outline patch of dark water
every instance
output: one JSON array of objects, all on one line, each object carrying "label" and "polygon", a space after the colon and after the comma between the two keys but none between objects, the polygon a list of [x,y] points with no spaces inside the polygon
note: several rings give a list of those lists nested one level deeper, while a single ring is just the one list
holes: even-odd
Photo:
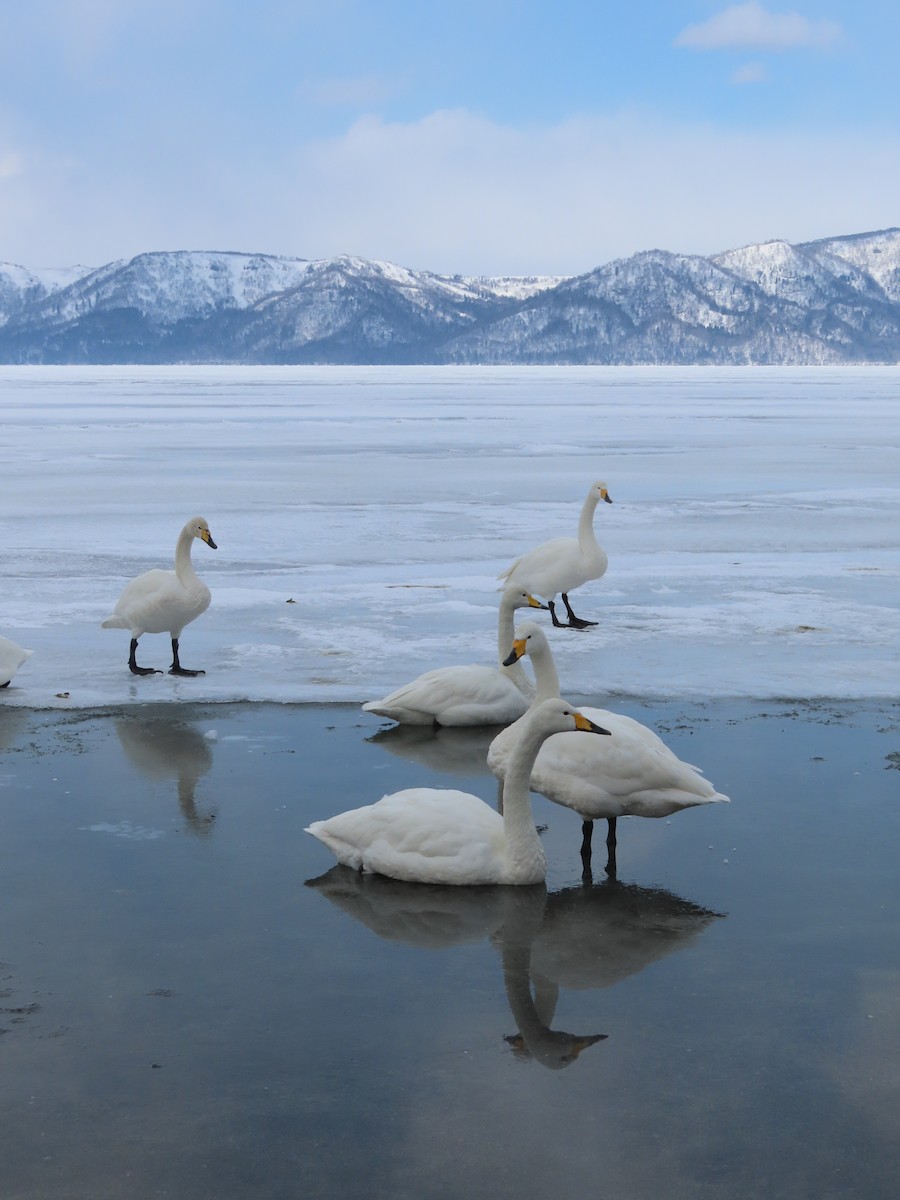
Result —
[{"label": "patch of dark water", "polygon": [[633,1200],[719,1200],[723,1196],[879,1198],[892,1192],[900,1163],[900,1006],[898,833],[896,710],[892,705],[775,703],[616,705],[656,729],[733,800],[660,820],[620,821],[616,879],[596,854],[591,878],[582,877],[579,818],[536,797],[534,805],[550,863],[547,887],[453,889],[404,885],[343,870],[302,828],[310,821],[414,784],[465,787],[493,804],[498,790],[483,761],[492,731],[385,730],[354,707],[184,706],[61,715],[0,709],[0,864],[4,890],[0,945],[0,1172],[5,1200],[170,1196],[222,1200],[304,1196],[416,1198],[588,1195],[608,1190]]}]

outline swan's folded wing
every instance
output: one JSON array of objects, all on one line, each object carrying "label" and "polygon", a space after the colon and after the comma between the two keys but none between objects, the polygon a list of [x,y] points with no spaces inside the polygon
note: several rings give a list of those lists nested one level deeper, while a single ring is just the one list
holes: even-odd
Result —
[{"label": "swan's folded wing", "polygon": [[346,812],[309,826],[307,831],[320,840],[346,865],[413,881],[456,882],[469,876],[476,879],[484,872],[486,863],[503,852],[505,846],[502,817],[477,797],[465,792],[447,789],[412,788],[390,795],[372,805]]},{"label": "swan's folded wing", "polygon": [[441,721],[441,717],[461,709],[470,709],[475,712],[495,706],[503,707],[504,712],[494,717],[498,722],[505,719],[505,712],[511,704],[516,708],[508,719],[512,719],[527,707],[527,702],[511,679],[497,668],[474,664],[432,669],[381,699],[365,703],[362,710],[396,719],[409,718],[417,713],[424,719]]}]

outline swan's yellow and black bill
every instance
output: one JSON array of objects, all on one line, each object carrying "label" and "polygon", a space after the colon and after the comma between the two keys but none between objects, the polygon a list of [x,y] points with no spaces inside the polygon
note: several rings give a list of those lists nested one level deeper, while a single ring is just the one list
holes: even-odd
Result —
[{"label": "swan's yellow and black bill", "polygon": [[572,715],[574,719],[577,730],[585,731],[605,735],[611,736],[610,731],[599,726],[579,712],[573,712]]},{"label": "swan's yellow and black bill", "polygon": [[203,529],[200,534],[201,540],[211,548],[217,549],[217,545],[214,541],[210,532],[208,529]]},{"label": "swan's yellow and black bill", "polygon": [[613,503],[612,499],[608,492],[605,488],[601,490],[601,495],[603,500],[608,503]]},{"label": "swan's yellow and black bill", "polygon": [[541,602],[533,596],[529,594],[528,597],[528,606],[534,608],[549,611],[549,606]]},{"label": "swan's yellow and black bill", "polygon": [[519,638],[514,641],[512,650],[508,656],[503,661],[503,666],[510,666],[516,663],[519,659],[525,655],[526,643],[526,638]]}]

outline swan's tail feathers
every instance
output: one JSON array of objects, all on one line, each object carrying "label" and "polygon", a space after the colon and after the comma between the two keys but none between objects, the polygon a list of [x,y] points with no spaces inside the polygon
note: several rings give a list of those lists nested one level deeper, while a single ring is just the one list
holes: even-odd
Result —
[{"label": "swan's tail feathers", "polygon": [[130,623],[125,619],[117,614],[113,614],[102,622],[101,628],[130,628]]}]

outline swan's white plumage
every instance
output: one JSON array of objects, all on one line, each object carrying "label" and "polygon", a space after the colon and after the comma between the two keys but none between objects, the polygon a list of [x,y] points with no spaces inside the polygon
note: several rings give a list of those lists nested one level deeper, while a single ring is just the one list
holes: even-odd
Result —
[{"label": "swan's white plumage", "polygon": [[153,569],[131,580],[122,591],[112,615],[102,622],[102,628],[128,628],[135,639],[145,634],[167,632],[177,639],[186,625],[198,617],[209,607],[211,596],[209,589],[196,574],[191,563],[190,551],[193,540],[199,538],[215,549],[205,518],[195,517],[188,521],[181,532],[176,547],[174,570]]},{"label": "swan's white plumage", "polygon": [[[535,674],[536,690],[532,704],[560,695],[559,679],[549,642],[542,629],[532,622],[526,622],[517,627],[514,648],[519,659],[525,654],[530,658]],[[681,761],[653,730],[629,716],[585,705],[581,710],[592,722],[609,729],[612,736],[618,734],[620,739],[632,738],[677,762]],[[487,761],[490,770],[499,778],[503,778],[508,760],[518,734],[517,722],[498,732],[488,748]],[[702,773],[700,768],[688,764],[692,770]]]},{"label": "swan's white plumage", "polygon": [[305,830],[325,844],[340,862],[355,869],[377,872],[403,881],[459,885],[530,884],[544,880],[547,863],[534,824],[528,792],[529,774],[542,741],[553,733],[590,729],[578,712],[561,700],[550,700],[534,709],[523,724],[504,782],[502,816],[476,796],[453,789],[411,788],[386,796],[374,804],[313,823]]},{"label": "swan's white plumage", "polygon": [[23,663],[32,655],[33,651],[29,649],[25,649],[5,637],[0,636],[0,687],[4,687],[10,683]]},{"label": "swan's white plumage", "polygon": [[[533,694],[533,686],[521,667],[487,666],[478,663],[431,669],[381,699],[365,703],[362,710],[392,719],[401,724],[424,725],[438,724],[449,727],[506,724],[524,715]],[[541,606],[526,590],[511,586],[502,594],[498,615],[498,663],[506,656],[512,639],[515,609]]]},{"label": "swan's white plumage", "polygon": [[520,556],[499,576],[507,586],[516,585],[551,601],[558,593],[566,593],[604,574],[608,565],[607,555],[597,542],[593,529],[593,516],[600,500],[609,501],[608,489],[605,483],[598,481],[591,486],[581,511],[577,538],[561,537],[542,543]]},{"label": "swan's white plumage", "polygon": [[[531,775],[531,788],[554,802],[578,812],[585,821],[623,816],[663,817],[684,808],[729,800],[708,782],[697,767],[684,762],[651,730],[628,716],[586,706],[581,710],[588,719],[610,730],[611,738],[578,740],[565,733],[551,736],[540,747]],[[534,623],[525,623],[516,632],[516,653],[530,655],[537,679],[536,705],[559,693],[558,677],[545,633]],[[488,766],[500,779],[505,777],[517,732],[515,723],[496,737],[488,750]]]}]

